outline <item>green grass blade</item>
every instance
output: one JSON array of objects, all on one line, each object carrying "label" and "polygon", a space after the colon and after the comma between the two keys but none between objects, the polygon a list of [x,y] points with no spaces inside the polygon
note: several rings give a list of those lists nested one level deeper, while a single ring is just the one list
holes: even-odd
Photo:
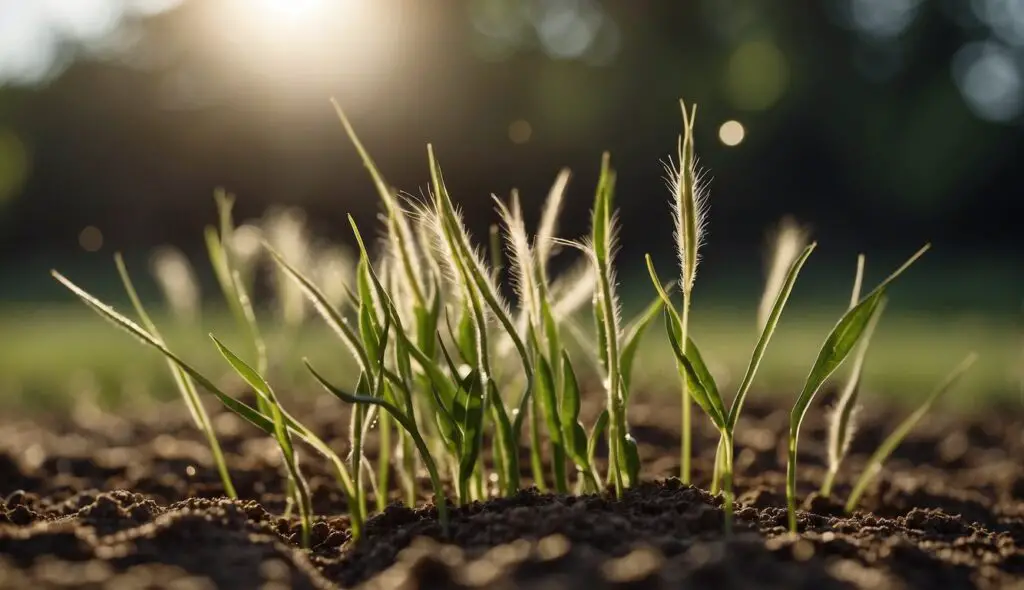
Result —
[{"label": "green grass blade", "polygon": [[811,402],[821,386],[844,361],[865,331],[877,307],[881,303],[886,287],[929,249],[930,245],[926,244],[858,303],[845,313],[831,332],[822,347],[791,412],[789,438],[789,449],[787,467],[787,501],[789,512],[789,522],[791,530],[796,531],[796,462],[800,427]]},{"label": "green grass blade", "polygon": [[[598,442],[607,428],[609,420],[609,414],[606,408],[598,416],[588,438],[587,447],[587,452],[588,462],[591,466],[595,465],[596,450]],[[596,480],[600,481],[599,476]]]},{"label": "green grass blade", "polygon": [[368,373],[372,372],[370,358],[358,335],[339,312],[330,303],[322,291],[310,280],[284,259],[282,255],[265,241],[263,245],[277,265],[291,278],[296,282],[325,322],[342,340],[349,347],[362,369]]},{"label": "green grass blade", "polygon": [[[632,377],[632,371],[641,340],[648,327],[658,315],[664,305],[664,301],[659,295],[647,306],[643,312],[626,327],[623,342],[621,357],[621,365],[622,379],[624,386],[624,393],[627,403],[631,389]],[[673,287],[671,283],[663,287],[666,292],[670,292]]]},{"label": "green grass blade", "polygon": [[691,340],[687,350],[688,354],[684,354],[678,339],[680,328],[674,324],[671,314],[665,313],[666,327],[670,344],[685,378],[689,392],[692,398],[706,413],[718,429],[725,429],[727,420],[723,405],[714,380],[704,365],[694,344]]},{"label": "green grass blade", "polygon": [[850,444],[855,426],[853,418],[861,382],[863,369],[870,343],[876,327],[885,307],[886,301],[884,297],[875,310],[855,351],[849,378],[829,421],[828,454],[829,469],[821,491],[823,495],[830,495],[832,479],[837,471]]},{"label": "green grass blade", "polygon": [[[173,360],[165,359],[176,385],[195,424],[206,439],[228,497],[237,499],[237,493],[232,482],[223,453],[206,410],[203,406],[193,381]],[[135,310],[143,324],[157,342],[164,344],[162,336],[141,302],[120,252],[115,254],[115,263],[123,285]]]},{"label": "green grass blade", "polygon": [[932,407],[938,398],[951,389],[970,368],[977,359],[976,353],[970,353],[960,364],[956,366],[928,396],[923,403],[898,426],[894,430],[879,446],[869,460],[863,472],[857,481],[845,507],[847,514],[854,511],[868,485],[880,472],[884,462],[900,444],[903,440]]},{"label": "green grass blade", "polygon": [[732,433],[738,420],[744,402],[769,343],[780,320],[784,308],[793,289],[798,276],[804,264],[816,247],[816,243],[811,243],[803,249],[802,253],[794,259],[790,266],[765,323],[745,373],[739,386],[728,415],[728,431]]},{"label": "green grass blade", "polygon": [[352,404],[369,404],[378,406],[388,412],[403,428],[412,438],[430,475],[435,494],[435,500],[438,510],[438,514],[444,534],[448,535],[449,523],[447,503],[436,464],[425,442],[419,432],[415,421],[405,414],[395,405],[382,398],[350,394],[334,386],[315,370],[309,362],[303,359],[307,369],[320,384],[326,390],[345,402]]},{"label": "green grass blade", "polygon": [[297,458],[288,428],[277,400],[270,386],[260,374],[241,359],[211,334],[210,336],[220,353],[236,372],[240,376],[256,391],[268,400],[274,426],[274,436],[279,445],[291,484],[297,493],[301,523],[302,547],[309,548],[311,536],[312,518],[312,508],[309,487],[299,468]]}]

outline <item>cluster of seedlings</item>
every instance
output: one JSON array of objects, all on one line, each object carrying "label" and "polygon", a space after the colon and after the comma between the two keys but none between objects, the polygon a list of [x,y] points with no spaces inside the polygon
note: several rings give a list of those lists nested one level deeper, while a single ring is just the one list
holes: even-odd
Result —
[{"label": "cluster of seedlings", "polygon": [[[649,255],[647,265],[657,296],[634,320],[622,320],[616,279],[617,221],[614,204],[615,174],[605,153],[592,207],[590,235],[576,242],[556,237],[569,171],[560,172],[548,196],[536,234],[529,236],[516,192],[507,203],[495,198],[502,226],[491,232],[487,257],[466,229],[448,191],[433,150],[428,146],[431,189],[426,199],[401,196],[382,176],[339,107],[334,107],[370,174],[383,205],[384,236],[380,256],[372,258],[355,222],[350,219],[359,252],[354,284],[345,286],[344,298],[330,297],[284,253],[263,242],[279,273],[297,287],[354,357],[359,374],[345,388],[331,382],[307,362],[310,375],[329,392],[352,407],[348,454],[344,458],[284,408],[267,380],[267,354],[233,240],[232,198],[218,194],[219,227],[206,230],[206,244],[215,274],[232,313],[249,337],[248,362],[211,335],[215,348],[255,393],[255,407],[229,395],[168,347],[140,301],[121,257],[115,256],[119,273],[142,325],[123,316],[55,271],[54,276],[100,315],[162,353],[198,429],[205,435],[228,496],[236,496],[230,474],[198,390],[207,390],[229,409],[277,440],[287,475],[288,512],[298,512],[307,546],[313,517],[310,495],[295,448],[301,442],[328,460],[348,501],[353,536],[358,538],[370,508],[385,508],[392,466],[406,502],[413,505],[419,495],[415,476],[421,466],[428,471],[440,522],[446,528],[448,497],[458,505],[520,490],[519,445],[528,435],[533,485],[560,493],[622,492],[640,481],[640,459],[627,416],[635,360],[644,331],[662,314],[680,378],[682,401],[681,481],[691,482],[691,402],[696,402],[721,434],[711,491],[724,493],[726,531],[732,529],[734,437],[742,406],[801,270],[814,249],[794,227],[780,233],[761,308],[761,331],[747,369],[728,407],[689,332],[689,315],[707,209],[694,154],[694,111],[682,105],[684,131],[679,140],[678,159],[667,166],[680,268],[677,281],[662,284]],[[887,287],[928,249],[926,245],[868,294],[860,296],[864,262],[860,257],[850,306],[826,338],[791,412],[787,490],[790,527],[796,531],[796,458],[800,425],[817,392],[852,353],[854,366],[831,419],[828,476],[820,492],[827,496],[853,435],[861,372],[871,335],[884,307]],[[886,458],[933,403],[974,362],[973,354],[957,367],[874,454],[845,506],[851,512]],[[577,369],[586,361],[600,374],[607,406],[588,430],[580,421],[581,389]],[[553,279],[547,265],[558,247],[571,247],[583,253],[582,264]],[[596,338],[581,338],[576,316],[590,302]],[[498,279],[506,263],[517,294],[515,310],[504,298]],[[376,467],[364,456],[364,440],[375,428],[381,447]],[[607,439],[606,469],[602,472],[595,456],[599,439]],[[565,350],[569,338],[581,345],[576,359]],[[680,309],[672,298],[675,289],[683,295]]]}]

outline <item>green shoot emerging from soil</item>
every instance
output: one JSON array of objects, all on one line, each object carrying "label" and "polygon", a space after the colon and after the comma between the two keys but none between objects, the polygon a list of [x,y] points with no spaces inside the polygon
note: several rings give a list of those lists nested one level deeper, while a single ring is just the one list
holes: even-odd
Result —
[{"label": "green shoot emerging from soil", "polygon": [[653,282],[666,304],[666,324],[669,340],[678,362],[684,373],[688,389],[696,402],[706,413],[720,433],[721,439],[716,467],[715,488],[720,477],[724,484],[726,529],[731,531],[734,495],[732,486],[733,476],[733,444],[735,428],[744,402],[772,336],[780,320],[783,310],[802,267],[817,245],[813,243],[803,249],[802,253],[791,263],[776,297],[749,364],[730,408],[726,409],[716,383],[692,339],[687,339],[684,350],[682,338],[681,319],[675,310],[667,294],[662,289],[651,259],[647,255],[647,265]]},{"label": "green shoot emerging from soil", "polygon": [[[683,343],[688,341],[689,314],[691,305],[691,296],[699,258],[698,250],[703,240],[707,216],[706,195],[701,184],[694,153],[694,135],[693,130],[696,114],[696,105],[688,112],[684,102],[680,101],[684,124],[684,134],[679,138],[678,162],[666,165],[669,186],[673,194],[672,206],[675,223],[675,234],[680,271],[680,289],[682,293],[682,311],[678,318],[679,341]],[[683,483],[689,484],[691,479],[692,436],[691,429],[691,394],[688,381],[680,364],[682,409],[681,450],[681,470],[680,477]],[[656,281],[656,286],[660,288],[660,282]]]},{"label": "green shoot emerging from soil", "polygon": [[[863,368],[870,342],[876,326],[887,301],[883,298],[874,311],[857,347],[848,379],[836,405],[832,410],[829,421],[828,456],[828,469],[819,493],[824,497],[830,497],[833,482],[851,442],[856,430],[857,401],[860,391]],[[860,254],[857,261],[857,267],[850,305],[851,310],[859,301],[863,277],[865,257]]]},{"label": "green shoot emerging from soil", "polygon": [[[232,197],[217,193],[219,224],[205,231],[209,257],[228,306],[246,337],[249,363],[214,337],[214,347],[257,396],[254,408],[227,394],[166,345],[139,300],[120,256],[115,259],[124,285],[143,325],[124,317],[54,271],[54,276],[93,310],[165,357],[183,398],[209,445],[227,495],[236,496],[217,438],[197,393],[199,387],[277,442],[287,479],[287,514],[297,508],[303,546],[308,546],[313,518],[310,490],[300,468],[297,440],[327,459],[347,500],[353,538],[359,538],[371,509],[384,510],[391,487],[398,487],[409,506],[419,499],[418,478],[426,470],[440,523],[447,534],[450,496],[457,506],[498,495],[511,496],[520,489],[520,443],[528,423],[530,468],[535,485],[562,493],[599,492],[610,487],[618,497],[640,481],[640,459],[627,416],[635,360],[643,332],[662,312],[682,387],[681,480],[691,480],[691,399],[707,414],[720,435],[711,491],[724,491],[726,530],[733,528],[734,440],[742,408],[799,274],[816,245],[791,223],[781,229],[759,314],[759,338],[730,405],[726,403],[689,331],[691,299],[707,215],[694,153],[694,109],[681,103],[684,127],[676,162],[668,165],[680,280],[662,284],[649,254],[646,262],[657,296],[634,320],[622,321],[615,267],[618,227],[614,201],[616,177],[608,153],[603,156],[587,236],[573,241],[556,236],[569,173],[563,169],[554,180],[535,235],[530,237],[517,191],[507,201],[494,197],[501,224],[491,226],[486,251],[475,243],[449,191],[433,148],[428,145],[429,193],[421,199],[402,196],[386,182],[340,107],[334,106],[372,181],[383,207],[381,248],[374,254],[350,217],[359,257],[352,282],[329,298],[296,255],[262,243],[284,285],[309,302],[356,363],[346,382],[338,386],[305,362],[312,379],[350,408],[348,455],[344,459],[285,410],[266,378],[271,365],[248,293],[253,268],[239,260],[233,248]],[[850,308],[827,338],[791,414],[787,492],[791,528],[795,528],[795,475],[799,427],[817,391],[860,342],[848,383],[834,414],[830,440],[830,471],[823,493],[827,493],[852,436],[860,376],[869,340],[882,309],[886,287],[928,248],[924,247],[866,297],[860,298],[864,258],[860,259]],[[850,500],[851,509],[886,457],[931,404],[966,368],[966,362],[881,446]],[[602,379],[605,407],[588,431],[581,422],[581,361],[587,361]],[[583,253],[583,260],[559,278],[550,276],[548,263],[562,245]],[[582,335],[573,315],[591,301],[596,336]],[[517,293],[512,307],[498,286],[506,273]],[[600,438],[607,439],[607,471],[600,472],[596,455]],[[371,465],[364,452],[371,437],[377,437],[377,465]],[[676,283],[682,295],[681,311],[671,299]],[[571,354],[565,349],[569,337],[581,346]]]},{"label": "green shoot emerging from soil", "polygon": [[977,354],[971,353],[945,377],[941,383],[931,392],[920,406],[893,430],[893,431],[879,446],[869,459],[862,473],[856,482],[845,506],[845,511],[850,514],[855,510],[866,488],[881,471],[883,463],[892,453],[941,396],[951,389],[977,360]]},{"label": "green shoot emerging from soil", "polygon": [[844,361],[867,330],[884,299],[887,287],[922,255],[929,249],[931,245],[925,245],[866,296],[844,314],[824,342],[812,367],[801,392],[791,412],[788,447],[787,476],[787,504],[790,529],[795,532],[797,524],[796,511],[796,467],[799,431],[804,417],[814,397],[823,384]]}]

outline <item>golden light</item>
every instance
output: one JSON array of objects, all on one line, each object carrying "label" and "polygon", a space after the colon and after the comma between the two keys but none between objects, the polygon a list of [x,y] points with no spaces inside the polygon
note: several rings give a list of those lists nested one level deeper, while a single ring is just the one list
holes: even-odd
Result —
[{"label": "golden light", "polygon": [[292,20],[305,20],[315,18],[325,5],[325,0],[259,0],[268,16],[275,19],[280,18]]},{"label": "golden light", "polygon": [[245,90],[263,109],[276,108],[268,105],[293,104],[308,108],[311,103],[321,104],[343,86],[345,104],[351,108],[354,100],[373,100],[384,92],[388,82],[395,79],[396,60],[408,37],[407,30],[411,25],[391,3],[372,0],[225,0],[217,3],[204,18],[206,30],[201,37],[211,58],[211,69],[216,69],[228,83]]},{"label": "golden light", "polygon": [[745,129],[741,123],[735,120],[730,120],[723,123],[719,129],[719,139],[724,145],[732,147],[739,145],[745,139]]},{"label": "golden light", "polygon": [[510,141],[516,144],[525,144],[530,140],[533,131],[532,127],[528,121],[521,119],[511,122],[508,128],[508,134]]}]

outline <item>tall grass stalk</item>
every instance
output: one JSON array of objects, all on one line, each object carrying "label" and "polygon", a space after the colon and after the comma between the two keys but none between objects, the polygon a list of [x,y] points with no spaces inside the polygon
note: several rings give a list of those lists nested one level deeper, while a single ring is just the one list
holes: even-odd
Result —
[{"label": "tall grass stalk", "polygon": [[[696,114],[696,104],[688,111],[685,102],[680,101],[685,133],[679,139],[678,162],[666,164],[667,181],[673,196],[672,203],[678,259],[680,267],[680,287],[683,298],[680,320],[680,342],[687,343],[692,292],[699,260],[699,248],[703,242],[706,225],[707,209],[707,198],[700,181],[694,153],[694,135],[693,130]],[[692,456],[691,396],[688,390],[688,383],[680,366],[682,411],[680,478],[683,483],[689,484],[692,476],[691,460]]]}]

